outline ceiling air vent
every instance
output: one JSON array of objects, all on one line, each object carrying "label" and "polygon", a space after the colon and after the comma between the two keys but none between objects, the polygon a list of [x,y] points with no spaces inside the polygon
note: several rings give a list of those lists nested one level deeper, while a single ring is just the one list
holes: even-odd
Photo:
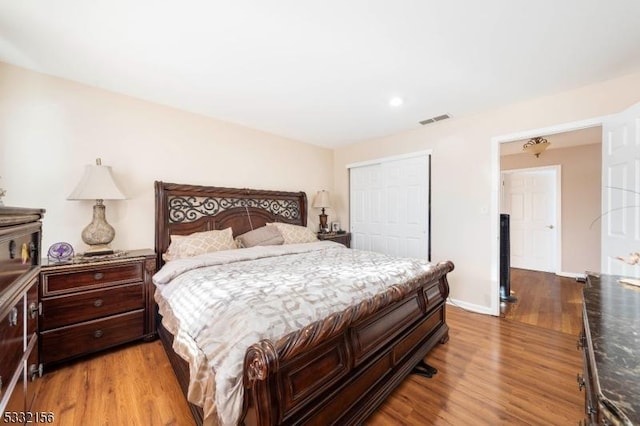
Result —
[{"label": "ceiling air vent", "polygon": [[436,116],[434,117],[419,121],[420,125],[424,125],[432,123],[450,118],[450,115],[448,114],[444,114],[442,115]]}]

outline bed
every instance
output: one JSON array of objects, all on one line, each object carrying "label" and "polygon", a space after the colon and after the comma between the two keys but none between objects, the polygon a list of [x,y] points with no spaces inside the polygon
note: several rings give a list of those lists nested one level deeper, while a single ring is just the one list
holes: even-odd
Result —
[{"label": "bed", "polygon": [[[449,293],[447,274],[453,270],[453,264],[447,261],[429,265],[423,272],[349,306],[277,338],[263,339],[250,344],[244,353],[241,374],[242,399],[238,413],[238,424],[251,425],[295,424],[361,424],[437,343],[444,343],[449,339],[444,306]],[[164,256],[169,248],[172,236],[182,236],[205,231],[231,229],[234,237],[262,227],[271,222],[307,227],[307,200],[304,192],[293,192],[227,188],[157,182],[155,184],[156,207],[155,242],[159,272],[165,264]],[[167,328],[168,318],[163,318],[157,305],[157,321],[158,333],[186,397],[189,392],[191,367],[176,350],[175,324]],[[324,241],[325,245],[317,249],[335,256],[355,256],[358,251],[330,246],[339,244]],[[197,424],[216,424],[200,406],[189,403]],[[300,258],[319,255],[313,251],[308,254],[294,254]],[[293,245],[275,250],[299,250]]]}]

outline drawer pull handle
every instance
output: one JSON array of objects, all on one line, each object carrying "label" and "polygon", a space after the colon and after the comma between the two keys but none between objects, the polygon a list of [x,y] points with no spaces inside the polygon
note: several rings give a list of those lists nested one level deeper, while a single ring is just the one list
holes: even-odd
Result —
[{"label": "drawer pull handle", "polygon": [[580,374],[578,372],[577,377],[577,381],[580,392],[581,391],[583,390],[585,386],[585,382],[584,377]]},{"label": "drawer pull handle", "polygon": [[584,331],[581,331],[577,341],[577,349],[580,350],[584,348],[585,346],[586,336],[584,333]]},{"label": "drawer pull handle", "polygon": [[42,377],[43,371],[43,367],[41,363],[39,366],[35,364],[31,364],[29,367],[30,378],[32,382],[33,380],[34,382],[37,377]]},{"label": "drawer pull handle", "polygon": [[11,259],[15,259],[16,255],[16,242],[13,240],[12,239],[9,243],[9,258]]},{"label": "drawer pull handle", "polygon": [[99,280],[103,279],[104,275],[102,272],[98,272],[94,274],[94,278],[95,280]]},{"label": "drawer pull handle", "polygon": [[103,301],[102,299],[98,299],[94,301],[93,305],[96,307],[101,307],[103,305]]},{"label": "drawer pull handle", "polygon": [[32,302],[29,306],[29,311],[30,317],[31,319],[35,319],[37,317],[39,310],[39,309],[38,305],[34,302]]},{"label": "drawer pull handle", "polygon": [[9,325],[9,327],[17,326],[18,316],[18,310],[15,306],[11,311],[8,317]]},{"label": "drawer pull handle", "polygon": [[29,251],[32,259],[37,259],[38,255],[36,243],[35,245],[34,242],[30,242],[29,245]]},{"label": "drawer pull handle", "polygon": [[103,331],[101,330],[96,330],[95,332],[94,330],[93,336],[94,334],[94,338],[99,338],[103,336]]}]

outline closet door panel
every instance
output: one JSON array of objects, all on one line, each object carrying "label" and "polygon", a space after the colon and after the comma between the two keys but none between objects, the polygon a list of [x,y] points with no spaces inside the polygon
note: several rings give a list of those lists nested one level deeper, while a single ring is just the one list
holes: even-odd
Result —
[{"label": "closet door panel", "polygon": [[392,160],[350,169],[350,219],[353,248],[375,251],[401,257],[429,258],[429,155],[422,155],[414,157]]}]

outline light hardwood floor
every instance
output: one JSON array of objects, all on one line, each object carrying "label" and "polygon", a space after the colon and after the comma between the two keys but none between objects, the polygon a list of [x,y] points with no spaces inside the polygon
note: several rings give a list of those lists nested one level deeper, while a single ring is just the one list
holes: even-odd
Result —
[{"label": "light hardwood floor", "polygon": [[516,303],[503,303],[502,315],[505,319],[524,323],[547,329],[555,330],[577,336],[582,328],[582,289],[584,284],[571,278],[561,277],[550,273],[511,268],[511,292],[517,299]]},{"label": "light hardwood floor", "polygon": [[32,411],[40,411],[52,412],[56,418],[54,424],[62,426],[127,425],[194,425],[193,419],[160,340],[147,343],[143,342],[127,346],[76,362],[48,372],[39,380]]},{"label": "light hardwood floor", "polygon": [[576,375],[582,368],[581,354],[576,348],[577,336],[540,328],[519,322],[467,312],[455,307],[448,307],[448,320],[450,327],[450,341],[437,347],[424,359],[440,371],[431,380],[417,376],[409,376],[368,421],[368,425],[563,425],[576,424],[582,417],[583,395],[577,390]]},{"label": "light hardwood floor", "polygon": [[[558,284],[564,288],[555,289],[549,280],[539,280],[540,284],[535,281],[518,280],[524,287],[512,282],[512,290],[519,296],[519,302],[500,318],[472,313],[450,305],[447,309],[447,321],[450,327],[450,341],[437,347],[424,359],[440,371],[431,379],[412,375],[405,380],[367,421],[367,425],[561,425],[575,424],[584,417],[582,413],[584,395],[577,390],[576,375],[583,368],[580,353],[576,348],[577,332],[580,316],[577,310],[559,314],[562,320],[546,320],[545,299],[556,294],[568,305],[578,304],[575,293],[582,287],[569,288],[575,283],[567,282]],[[33,410],[54,412],[57,425],[193,425],[192,418],[160,342],[136,344],[72,364],[48,373],[39,382]],[[530,325],[526,322],[539,323],[543,326]],[[533,296],[524,296],[531,289]]]}]

